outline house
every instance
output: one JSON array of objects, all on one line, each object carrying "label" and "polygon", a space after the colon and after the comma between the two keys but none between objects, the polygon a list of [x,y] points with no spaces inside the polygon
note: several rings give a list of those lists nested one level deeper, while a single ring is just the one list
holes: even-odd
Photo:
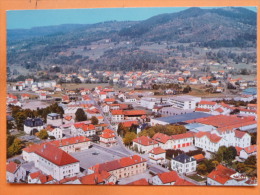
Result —
[{"label": "house", "polygon": [[178,180],[180,179],[176,171],[172,171],[168,172],[160,173],[153,177],[152,180],[153,185],[174,185],[177,181]]},{"label": "house", "polygon": [[61,115],[57,113],[49,113],[47,116],[47,125],[50,125],[56,127],[60,126],[64,123],[63,122]]},{"label": "house", "polygon": [[56,182],[56,180],[54,180],[54,178],[50,175],[46,175],[40,171],[38,171],[36,172],[30,173],[28,176],[28,183],[31,184],[52,184]]},{"label": "house", "polygon": [[111,113],[111,121],[114,122],[119,122],[124,120],[124,115],[123,110],[112,110]]},{"label": "house", "polygon": [[134,175],[144,173],[147,169],[147,160],[137,155],[132,155],[134,156],[124,157],[123,158],[111,161],[100,164],[95,165],[89,168],[88,170],[90,174],[93,173],[100,173],[103,171],[105,171],[116,177],[116,180],[123,178],[129,177]]},{"label": "house", "polygon": [[106,104],[111,104],[117,100],[113,98],[107,98],[103,100]]},{"label": "house", "polygon": [[158,147],[159,145],[160,144],[156,141],[152,139],[147,136],[143,136],[139,137],[133,140],[133,148],[135,148],[139,151],[137,152],[144,153],[148,153],[154,148]]},{"label": "house", "polygon": [[25,181],[26,175],[26,170],[22,168],[20,164],[15,163],[15,162],[12,161],[6,165],[6,172],[7,182],[12,183],[20,183],[22,179],[24,181]]},{"label": "house", "polygon": [[183,147],[187,147],[193,145],[193,137],[194,137],[193,133],[187,132],[189,133],[186,133],[174,135],[171,136],[172,142],[173,140],[171,148],[169,148],[166,149],[170,149],[172,148],[175,149],[181,148]]},{"label": "house", "polygon": [[202,100],[204,101],[200,101],[198,104],[198,108],[208,109],[212,111],[212,110],[216,109],[217,105],[217,103],[212,101],[208,101]]},{"label": "house", "polygon": [[53,127],[55,126],[48,125],[46,128],[48,135],[51,136],[55,137],[55,139],[62,139],[63,135],[62,133],[62,129],[58,127]]},{"label": "house", "polygon": [[161,133],[157,133],[151,138],[155,141],[158,142],[160,147],[164,149],[167,149],[172,148],[172,140],[170,139],[173,139],[169,136],[165,134]]},{"label": "house", "polygon": [[89,139],[83,136],[74,136],[76,137],[65,138],[67,139],[56,140],[49,142],[51,144],[61,149],[67,153],[77,152],[82,151],[88,149],[91,143]]},{"label": "house", "polygon": [[39,168],[41,171],[48,175],[50,175],[55,179],[59,181],[60,180],[65,178],[66,177],[70,177],[74,176],[80,172],[79,168],[79,161],[64,151],[51,144],[43,144],[40,148],[36,149],[35,154],[35,159],[34,164],[35,162],[35,167]]},{"label": "house", "polygon": [[112,182],[112,183],[116,183],[117,178],[113,175],[107,172],[107,171],[103,171],[100,173],[94,173],[84,176],[78,179],[80,180],[81,184],[85,184],[92,185],[108,184]]},{"label": "house", "polygon": [[194,158],[189,156],[184,153],[172,158],[171,161],[171,168],[179,173],[184,174],[194,172],[196,171],[196,167],[197,163],[195,159]]},{"label": "house", "polygon": [[23,100],[29,100],[30,99],[30,95],[28,94],[22,94],[21,96],[21,100],[25,101]]},{"label": "house", "polygon": [[247,159],[249,156],[256,155],[257,151],[257,145],[250,145],[250,146],[243,148],[241,148],[239,155],[239,157],[243,159]]},{"label": "house", "polygon": [[211,81],[210,83],[213,87],[217,87],[219,85],[219,81],[215,80]]},{"label": "house", "polygon": [[149,159],[151,163],[158,164],[164,164],[166,159],[166,151],[160,147],[156,147],[158,148],[153,148],[149,153]]},{"label": "house", "polygon": [[226,167],[220,164],[212,171],[212,172],[208,174],[207,179],[207,185],[216,185],[221,186],[225,185],[229,186],[244,185],[245,185],[245,183],[248,179],[247,177],[243,175],[238,173],[234,170]]},{"label": "house", "polygon": [[24,132],[27,134],[33,135],[43,129],[44,129],[44,124],[42,119],[38,118],[27,118],[24,123]]},{"label": "house", "polygon": [[39,99],[42,100],[46,100],[47,98],[47,94],[46,93],[43,93],[39,94]]},{"label": "house", "polygon": [[116,136],[114,131],[110,129],[105,129],[99,137],[100,137],[100,143],[107,145],[105,146],[110,146],[115,144],[116,142]]},{"label": "house", "polygon": [[92,124],[87,124],[84,122],[80,122],[76,123],[72,126],[71,131],[72,135],[82,136],[86,136],[87,137],[92,136],[96,134],[95,126]]},{"label": "house", "polygon": [[198,155],[194,155],[193,157],[197,162],[198,163],[206,159],[204,155],[202,154],[196,154]]}]

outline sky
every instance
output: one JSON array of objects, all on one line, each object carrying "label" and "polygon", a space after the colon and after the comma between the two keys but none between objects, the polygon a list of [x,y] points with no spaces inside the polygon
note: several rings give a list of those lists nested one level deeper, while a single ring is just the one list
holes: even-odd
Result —
[{"label": "sky", "polygon": [[[59,9],[53,10],[23,10],[7,11],[7,29],[19,29],[17,28],[28,29],[34,27],[43,26],[47,26],[65,24],[91,24],[106,21],[116,20],[119,21],[133,21],[144,20],[156,15],[165,13],[169,13],[178,12],[187,9],[187,7],[178,7],[172,8],[167,7],[165,8],[108,8],[86,9]],[[256,7],[246,7],[246,8],[256,12]]]}]

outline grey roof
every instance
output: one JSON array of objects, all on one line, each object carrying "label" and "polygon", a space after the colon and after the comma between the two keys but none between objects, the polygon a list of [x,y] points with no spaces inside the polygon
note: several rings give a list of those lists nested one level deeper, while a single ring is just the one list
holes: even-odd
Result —
[{"label": "grey roof", "polygon": [[177,156],[178,157],[173,158],[173,160],[183,163],[188,163],[189,162],[196,161],[194,158],[189,156],[184,153]]},{"label": "grey roof", "polygon": [[39,118],[28,118],[30,119],[26,119],[24,123],[25,126],[32,127],[43,126],[43,120]]},{"label": "grey roof", "polygon": [[156,118],[155,120],[161,121],[164,122],[171,124],[187,121],[187,120],[191,120],[201,118],[212,116],[213,115],[201,112],[191,112],[193,113],[189,113],[180,115],[171,116],[167,117]]},{"label": "grey roof", "polygon": [[47,115],[53,117],[60,116],[60,114],[54,113],[50,113]]}]

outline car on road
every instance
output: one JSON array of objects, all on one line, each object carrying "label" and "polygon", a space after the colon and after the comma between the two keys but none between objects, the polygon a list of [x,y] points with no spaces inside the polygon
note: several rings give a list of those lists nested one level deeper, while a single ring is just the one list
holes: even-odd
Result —
[{"label": "car on road", "polygon": [[96,152],[93,152],[92,155],[98,155],[100,153]]}]

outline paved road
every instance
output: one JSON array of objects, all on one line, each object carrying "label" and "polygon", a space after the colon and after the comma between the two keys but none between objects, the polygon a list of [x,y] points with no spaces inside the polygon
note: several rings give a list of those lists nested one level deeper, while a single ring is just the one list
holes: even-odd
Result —
[{"label": "paved road", "polygon": [[[99,149],[110,153],[117,156],[122,157],[127,157],[133,155],[138,155],[147,160],[147,163],[150,171],[154,172],[156,174],[165,172],[169,172],[170,171],[166,168],[163,168],[162,166],[150,163],[147,157],[147,154],[146,156],[142,154],[137,153],[127,148],[124,144],[121,137],[118,136],[116,131],[109,121],[106,116],[103,112],[101,108],[94,99],[92,95],[93,94],[90,94],[90,98],[93,100],[94,104],[100,111],[100,112],[104,118],[104,122],[108,124],[109,124],[109,128],[115,131],[115,133],[118,145],[120,146],[120,152],[119,150],[112,147],[110,148],[96,144],[94,142],[93,146]],[[196,182],[192,180],[183,175],[180,175],[180,177],[198,185],[202,185],[199,182],[195,183]]]}]

